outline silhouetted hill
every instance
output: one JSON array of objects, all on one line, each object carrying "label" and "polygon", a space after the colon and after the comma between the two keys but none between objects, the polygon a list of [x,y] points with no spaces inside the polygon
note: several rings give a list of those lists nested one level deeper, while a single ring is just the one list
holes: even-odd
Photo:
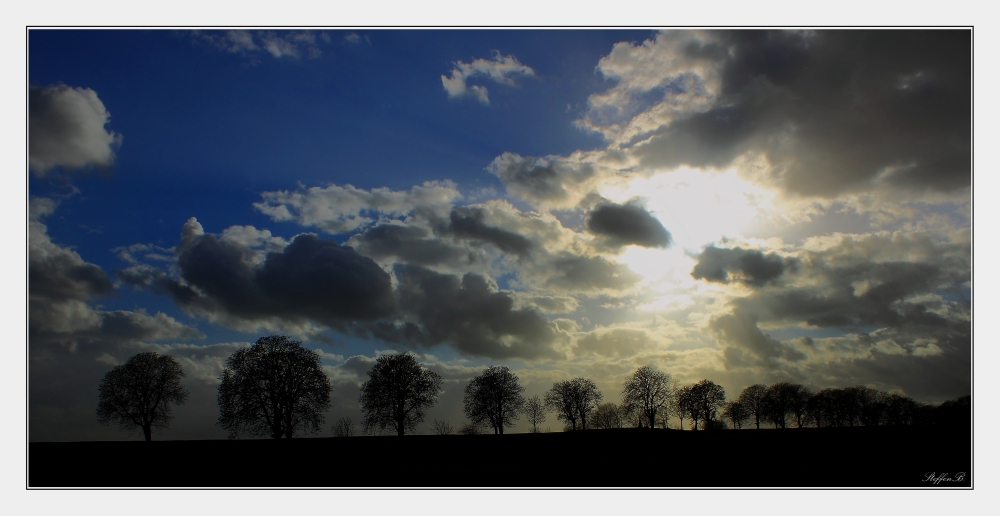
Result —
[{"label": "silhouetted hill", "polygon": [[[29,443],[29,487],[610,487],[970,487],[972,459],[970,426],[927,426],[692,431],[629,429],[561,433],[460,436],[429,435],[273,440]],[[964,472],[963,481],[925,481],[929,473],[955,480]]]}]

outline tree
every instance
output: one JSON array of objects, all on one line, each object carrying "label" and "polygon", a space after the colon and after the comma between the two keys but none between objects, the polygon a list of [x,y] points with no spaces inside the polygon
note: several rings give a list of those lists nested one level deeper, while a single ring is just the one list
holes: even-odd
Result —
[{"label": "tree", "polygon": [[877,426],[884,423],[887,403],[889,395],[887,393],[862,385],[853,388],[857,400],[859,417],[860,422],[866,426]]},{"label": "tree", "polygon": [[114,422],[123,430],[133,430],[140,427],[147,442],[152,440],[152,428],[166,428],[171,420],[171,404],[183,404],[190,394],[179,382],[185,375],[181,367],[172,357],[151,352],[137,354],[130,358],[123,364],[115,367],[105,375],[98,388],[99,396],[97,415],[99,422],[106,426]]},{"label": "tree", "polygon": [[678,417],[680,421],[680,428],[682,431],[684,426],[683,422],[688,413],[687,408],[688,400],[690,396],[690,386],[680,387],[675,384],[672,390],[673,395],[671,397],[668,403],[670,411]]},{"label": "tree", "polygon": [[860,406],[858,398],[858,393],[855,388],[849,387],[848,388],[834,389],[832,392],[832,413],[835,426],[847,426],[852,427],[860,423]]},{"label": "tree", "polygon": [[465,422],[458,432],[461,435],[478,435],[482,434],[482,429],[480,425],[476,423],[472,422]]},{"label": "tree", "polygon": [[712,422],[715,420],[717,409],[724,407],[726,398],[724,389],[720,386],[711,381],[705,379],[692,386],[691,390],[692,402],[701,418],[705,423],[705,428],[709,428]]},{"label": "tree", "polygon": [[683,420],[685,416],[692,420],[694,429],[697,431],[698,423],[702,418],[702,414],[701,410],[696,402],[695,394],[693,391],[694,386],[686,386],[677,391],[676,401],[677,413],[681,421],[681,429],[683,429]]},{"label": "tree", "polygon": [[731,401],[726,404],[722,414],[724,418],[729,419],[733,426],[733,429],[741,429],[743,424],[749,420],[750,416],[750,411],[743,404],[738,401]]},{"label": "tree", "polygon": [[333,425],[332,430],[334,437],[352,437],[356,435],[356,431],[353,422],[350,417],[342,417]]},{"label": "tree", "polygon": [[885,425],[909,425],[914,424],[918,404],[909,397],[898,394],[890,394],[886,401]]},{"label": "tree", "polygon": [[377,357],[376,363],[368,373],[369,379],[362,384],[360,398],[366,433],[377,429],[381,431],[391,427],[399,436],[403,436],[406,430],[414,431],[418,423],[423,421],[427,409],[435,403],[441,390],[442,380],[441,376],[420,366],[412,355],[407,353]]},{"label": "tree", "polygon": [[592,419],[591,426],[596,429],[600,429],[623,428],[625,424],[625,420],[622,409],[613,403],[608,402],[598,405],[591,418]]},{"label": "tree", "polygon": [[764,399],[767,391],[767,386],[760,384],[755,384],[745,388],[738,397],[737,400],[748,409],[754,420],[757,429],[760,429],[760,420],[766,416],[764,411],[765,407]]},{"label": "tree", "polygon": [[557,419],[570,423],[576,431],[576,422],[580,420],[582,429],[586,430],[586,420],[603,399],[603,395],[592,380],[581,378],[554,383],[553,388],[545,393],[545,405],[557,413]]},{"label": "tree", "polygon": [[527,399],[525,406],[525,415],[528,422],[531,426],[531,433],[539,433],[538,425],[545,422],[547,410],[542,400],[537,395]]},{"label": "tree", "polygon": [[817,428],[820,428],[824,423],[828,426],[832,426],[832,422],[829,418],[830,408],[829,408],[832,389],[826,388],[814,394],[808,399],[805,409],[805,416],[807,420],[814,422]]},{"label": "tree", "polygon": [[802,428],[806,417],[808,404],[813,394],[810,390],[801,385],[796,384],[792,384],[793,389],[790,393],[790,403],[789,407],[791,412],[795,417],[798,428]]},{"label": "tree", "polygon": [[449,435],[454,433],[454,429],[450,422],[443,420],[439,420],[435,419],[432,423],[432,427],[435,434],[440,435]]},{"label": "tree", "polygon": [[575,432],[578,418],[574,403],[574,398],[570,381],[555,382],[551,389],[545,393],[544,402],[547,408],[557,413],[557,420],[563,421],[570,425]]},{"label": "tree", "polygon": [[780,382],[769,386],[765,392],[764,401],[764,410],[767,420],[773,424],[775,428],[785,428],[788,414],[791,412],[794,401],[801,386],[791,384],[787,382]]},{"label": "tree", "polygon": [[648,419],[649,428],[655,427],[657,412],[666,408],[671,397],[670,384],[671,376],[649,366],[643,366],[638,369],[627,378],[624,384],[622,394],[622,406],[633,407]]},{"label": "tree", "polygon": [[592,380],[581,378],[571,380],[574,397],[574,404],[583,430],[587,429],[587,419],[603,399],[603,395]]},{"label": "tree", "polygon": [[493,428],[495,434],[502,435],[505,427],[513,426],[523,408],[525,401],[523,395],[524,387],[519,384],[518,377],[506,366],[490,366],[480,375],[474,378],[465,388],[464,405],[464,413],[475,423],[483,423]]},{"label": "tree", "polygon": [[292,438],[300,429],[310,433],[318,431],[325,419],[324,413],[331,405],[331,382],[321,368],[321,357],[314,351],[303,348],[300,341],[293,341],[285,336],[269,336],[261,338],[249,348],[240,349],[228,358],[222,375],[217,397],[220,414],[217,424],[228,431],[230,439],[245,435],[253,437],[268,436],[275,439]]}]

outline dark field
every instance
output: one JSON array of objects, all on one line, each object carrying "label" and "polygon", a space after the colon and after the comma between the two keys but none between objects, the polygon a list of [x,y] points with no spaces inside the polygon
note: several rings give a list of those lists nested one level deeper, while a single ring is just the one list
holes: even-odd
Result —
[{"label": "dark field", "polygon": [[[325,487],[342,488],[385,487],[581,488],[670,487],[904,487],[925,488],[972,487],[972,443],[970,426],[932,426],[904,427],[772,429],[732,431],[692,431],[633,429],[603,430],[570,433],[451,436],[429,435],[273,440],[29,443],[29,487]],[[924,481],[930,472],[953,481]]]}]

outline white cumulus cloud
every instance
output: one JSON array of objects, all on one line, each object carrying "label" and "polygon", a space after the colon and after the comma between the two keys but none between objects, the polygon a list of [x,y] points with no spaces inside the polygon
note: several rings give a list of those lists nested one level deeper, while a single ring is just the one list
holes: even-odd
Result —
[{"label": "white cumulus cloud", "polygon": [[110,119],[110,114],[94,90],[88,88],[70,87],[63,84],[41,88],[30,88],[29,93],[29,166],[39,175],[44,175],[56,166],[68,169],[83,169],[91,166],[110,167],[114,163],[115,149],[121,142],[122,134],[104,130]]},{"label": "white cumulus cloud", "polygon": [[458,61],[454,63],[455,68],[450,72],[450,76],[441,75],[442,83],[450,98],[470,96],[484,104],[489,105],[488,91],[485,86],[468,84],[469,79],[478,76],[485,76],[498,83],[510,86],[516,85],[515,76],[535,76],[534,69],[520,63],[514,55],[503,56],[498,51],[494,51],[492,60],[478,58],[469,63]]}]

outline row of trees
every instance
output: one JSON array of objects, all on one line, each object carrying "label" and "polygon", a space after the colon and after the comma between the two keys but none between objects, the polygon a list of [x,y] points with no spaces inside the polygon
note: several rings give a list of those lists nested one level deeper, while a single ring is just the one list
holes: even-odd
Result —
[{"label": "row of trees", "polygon": [[[944,410],[950,414],[968,414],[968,396],[935,408],[920,404],[907,397],[862,386],[812,392],[801,385],[783,382],[768,386],[757,384],[745,388],[736,399],[727,402],[724,388],[707,379],[682,387],[668,374],[648,366],[641,367],[626,378],[621,391],[622,404],[602,403],[604,397],[593,380],[578,378],[557,382],[542,397],[525,398],[518,377],[506,366],[490,366],[469,382],[464,391],[464,412],[469,420],[458,432],[475,434],[488,427],[499,436],[523,415],[536,433],[550,411],[571,430],[667,426],[671,417],[691,421],[693,429],[725,428],[719,416],[737,430],[752,422],[758,430],[762,422],[784,429],[790,421],[799,426],[905,425],[937,422]],[[324,422],[324,413],[330,408],[331,384],[321,367],[320,355],[283,336],[269,336],[228,357],[218,390],[219,424],[233,438],[240,436],[282,438],[319,431]],[[104,425],[115,423],[125,430],[142,429],[145,439],[150,441],[152,428],[166,428],[171,418],[171,405],[183,404],[190,394],[179,384],[184,372],[172,357],[142,352],[106,374],[99,387],[98,419]],[[420,366],[412,355],[405,353],[378,357],[360,391],[363,431],[368,434],[395,433],[401,436],[416,429],[441,392],[443,377]],[[349,418],[342,418],[333,427],[334,436],[354,436],[354,425]],[[456,432],[449,422],[434,421],[434,432],[444,434]]]}]

